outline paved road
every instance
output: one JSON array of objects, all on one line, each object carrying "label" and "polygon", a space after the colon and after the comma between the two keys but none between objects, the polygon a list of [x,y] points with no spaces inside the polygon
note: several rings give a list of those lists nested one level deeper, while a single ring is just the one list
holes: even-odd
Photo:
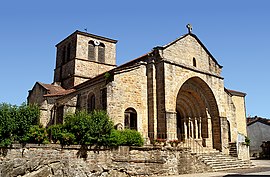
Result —
[{"label": "paved road", "polygon": [[270,160],[252,160],[252,162],[255,166],[255,167],[247,169],[240,169],[227,171],[217,172],[205,173],[189,174],[173,176],[167,176],[170,177],[233,177],[242,176],[246,177],[253,176],[251,177],[260,176],[264,176],[264,177],[268,176],[270,177]]}]

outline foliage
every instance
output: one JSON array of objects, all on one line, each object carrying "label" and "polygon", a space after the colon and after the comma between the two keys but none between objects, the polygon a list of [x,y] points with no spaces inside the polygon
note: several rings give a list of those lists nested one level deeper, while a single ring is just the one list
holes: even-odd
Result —
[{"label": "foliage", "polygon": [[245,138],[245,144],[248,146],[250,146],[250,137],[249,139],[246,135]]},{"label": "foliage", "polygon": [[106,81],[109,82],[113,81],[113,75],[111,73],[107,72],[104,74],[104,76]]},{"label": "foliage", "polygon": [[57,143],[57,142],[59,139],[61,135],[60,135],[63,131],[63,124],[55,124],[57,125],[52,125],[47,128],[47,131],[50,139],[53,143]]},{"label": "foliage", "polygon": [[39,121],[39,115],[40,115],[38,106],[34,105],[27,105],[24,103],[20,106],[11,105],[6,103],[1,103],[0,106],[0,146],[5,147],[10,145],[15,141],[22,143],[23,143],[26,138],[27,137],[25,137],[29,130],[31,125],[37,125]]},{"label": "foliage", "polygon": [[100,145],[104,144],[106,140],[109,136],[113,128],[113,124],[112,122],[105,111],[97,111],[95,110],[89,114],[85,111],[79,111],[74,114],[69,114],[65,119],[64,127],[67,131],[68,132],[74,134],[76,138],[76,143],[82,145]]},{"label": "foliage", "polygon": [[144,141],[140,133],[135,130],[126,129],[122,131],[122,136],[124,136],[125,141],[123,145],[132,146],[142,146],[144,143]]},{"label": "foliage", "polygon": [[122,132],[121,130],[117,130],[113,129],[110,134],[106,140],[105,144],[106,146],[115,147],[125,144],[126,140],[126,139],[125,135],[124,137]]},{"label": "foliage", "polygon": [[29,132],[23,137],[23,142],[39,144],[45,144],[49,143],[48,139],[48,135],[46,129],[42,127],[37,125],[34,125],[29,128]]},{"label": "foliage", "polygon": [[71,145],[75,143],[75,135],[71,133],[65,132],[63,132],[58,135],[58,139],[60,143],[62,146],[67,145]]},{"label": "foliage", "polygon": [[39,125],[39,118],[40,114],[38,106],[34,105],[29,105],[23,104],[19,107],[4,103],[0,104],[0,147],[6,147],[15,142],[19,142],[23,144],[28,143],[35,143],[42,144],[49,143],[49,136],[51,141],[55,143],[59,142],[63,145],[69,145],[73,144],[86,145],[109,146],[118,146],[122,145],[133,146],[142,146],[144,142],[140,133],[134,130],[113,130],[113,123],[105,111],[97,111],[95,110],[89,114],[85,111],[79,111],[74,114],[68,114],[65,118],[64,124],[51,126],[46,129]]},{"label": "foliage", "polygon": [[1,103],[0,106],[0,145],[1,147],[5,147],[11,145],[13,141],[12,133],[15,127],[15,125],[14,116],[16,115],[16,111],[17,107],[9,104],[3,103]]},{"label": "foliage", "polygon": [[[39,109],[37,105],[27,105],[24,103],[19,107],[18,107],[16,111],[16,115],[14,118],[15,123],[15,127],[13,131],[14,137],[15,135],[15,140],[21,143],[24,143],[25,139],[26,139],[25,136],[29,131],[31,126],[34,125],[38,125],[39,123],[39,119],[40,113]],[[32,128],[33,130],[33,127]]]}]

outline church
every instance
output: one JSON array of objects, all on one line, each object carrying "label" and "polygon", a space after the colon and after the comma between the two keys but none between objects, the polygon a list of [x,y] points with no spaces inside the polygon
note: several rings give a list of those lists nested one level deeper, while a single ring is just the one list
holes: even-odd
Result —
[{"label": "church", "polygon": [[229,143],[235,143],[239,134],[247,135],[246,126],[245,93],[224,88],[224,79],[221,75],[222,67],[196,35],[192,33],[192,26],[187,24],[188,32],[175,40],[163,46],[157,46],[147,53],[120,66],[116,66],[116,48],[117,40],[112,39],[80,31],[76,31],[57,44],[56,64],[54,71],[54,79],[52,84],[36,82],[28,96],[28,103],[35,103],[40,106],[41,116],[41,124],[45,126],[62,123],[66,113],[73,113],[77,110],[86,110],[90,112],[94,110],[105,110],[113,121],[117,129],[123,129],[127,128],[139,131],[146,140],[160,138],[170,140],[178,140],[184,143],[189,139],[195,140],[204,147],[218,150],[229,154]]}]

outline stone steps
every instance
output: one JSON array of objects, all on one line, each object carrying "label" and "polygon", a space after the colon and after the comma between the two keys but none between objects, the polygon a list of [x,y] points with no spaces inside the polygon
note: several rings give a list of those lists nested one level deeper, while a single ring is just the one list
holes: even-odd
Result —
[{"label": "stone steps", "polygon": [[229,155],[235,157],[239,156],[237,154],[237,150],[236,143],[229,143]]},{"label": "stone steps", "polygon": [[214,153],[200,154],[196,154],[197,158],[212,169],[214,171],[220,171],[236,169],[248,168],[253,167],[253,166],[250,161],[244,161],[236,158],[229,155],[223,154],[220,152],[216,152]]}]

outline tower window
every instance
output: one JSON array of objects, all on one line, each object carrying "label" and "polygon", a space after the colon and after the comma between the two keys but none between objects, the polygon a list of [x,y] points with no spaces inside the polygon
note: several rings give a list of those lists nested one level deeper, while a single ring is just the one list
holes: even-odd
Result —
[{"label": "tower window", "polygon": [[98,61],[102,63],[105,63],[105,45],[103,43],[99,43],[101,44],[98,46]]},{"label": "tower window", "polygon": [[95,56],[95,48],[94,41],[89,41],[88,46],[88,59],[91,61],[96,61]]},{"label": "tower window", "polygon": [[101,63],[105,63],[105,45],[96,40],[91,40],[90,42],[89,40],[88,47],[88,59],[91,61],[97,61]]},{"label": "tower window", "polygon": [[193,56],[193,66],[196,67],[196,65],[197,67],[196,60]]}]

